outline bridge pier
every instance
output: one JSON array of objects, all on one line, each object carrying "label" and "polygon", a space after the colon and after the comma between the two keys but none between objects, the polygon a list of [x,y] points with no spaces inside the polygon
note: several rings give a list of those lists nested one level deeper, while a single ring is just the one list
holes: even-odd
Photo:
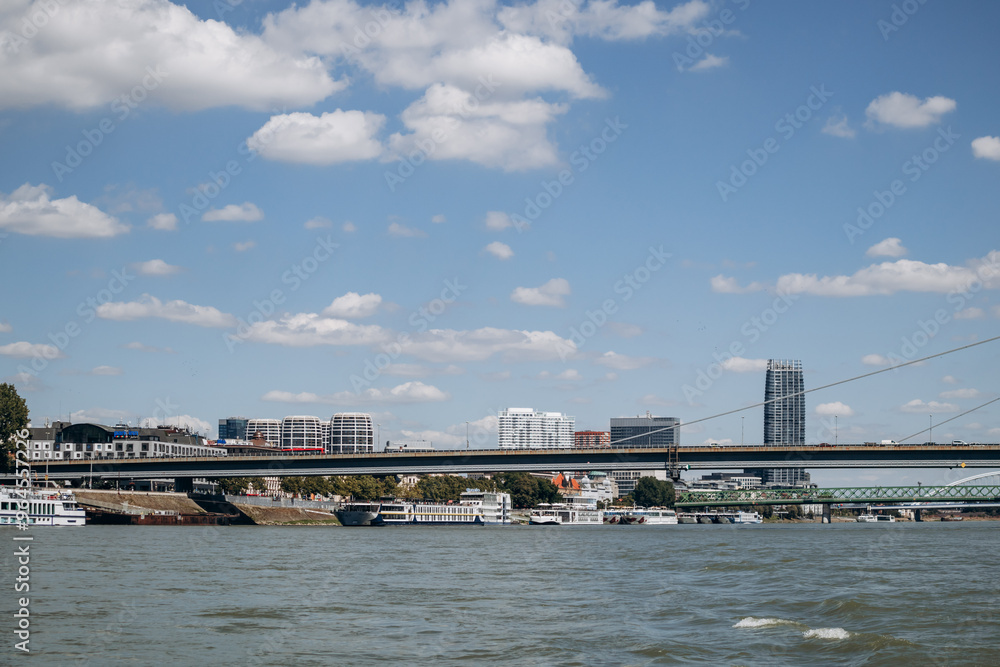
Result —
[{"label": "bridge pier", "polygon": [[921,522],[923,521],[922,517],[922,513],[921,509],[915,509],[914,512],[914,521],[917,522]]},{"label": "bridge pier", "polygon": [[828,524],[832,523],[831,504],[829,503],[823,503],[823,511],[821,519],[821,523]]},{"label": "bridge pier", "polygon": [[194,478],[190,477],[176,477],[174,481],[175,492],[179,493],[192,492],[194,491]]}]

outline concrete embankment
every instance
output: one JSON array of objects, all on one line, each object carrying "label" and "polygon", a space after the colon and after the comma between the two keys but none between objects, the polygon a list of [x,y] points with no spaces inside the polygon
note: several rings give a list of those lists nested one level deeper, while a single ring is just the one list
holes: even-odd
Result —
[{"label": "concrete embankment", "polygon": [[207,511],[192,500],[185,494],[157,492],[121,492],[113,490],[98,490],[74,489],[74,493],[78,502],[82,506],[112,511],[127,512],[133,510],[170,511],[180,514],[195,514],[203,513]]},{"label": "concrete embankment", "polygon": [[318,525],[339,526],[340,524],[336,517],[328,511],[324,511],[287,507],[263,507],[239,503],[230,503],[256,525]]}]

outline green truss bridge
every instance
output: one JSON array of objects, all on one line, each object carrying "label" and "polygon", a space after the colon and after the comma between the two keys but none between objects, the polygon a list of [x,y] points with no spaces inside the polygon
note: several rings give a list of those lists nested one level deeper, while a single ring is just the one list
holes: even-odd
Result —
[{"label": "green truss bridge", "polygon": [[983,503],[1000,501],[1000,485],[978,486],[952,485],[944,486],[849,487],[839,488],[752,490],[734,490],[678,493],[675,504],[676,508],[723,507],[762,505],[869,503],[920,503],[965,502]]}]

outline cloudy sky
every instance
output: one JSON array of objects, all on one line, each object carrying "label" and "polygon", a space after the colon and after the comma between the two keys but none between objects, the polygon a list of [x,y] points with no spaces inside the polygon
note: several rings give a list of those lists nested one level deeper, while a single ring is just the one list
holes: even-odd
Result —
[{"label": "cloudy sky", "polygon": [[[606,429],[610,417],[653,413],[692,421],[762,400],[766,358],[802,359],[808,389],[993,337],[1000,317],[998,43],[1000,8],[991,3],[816,3],[698,0],[680,3],[552,0],[507,4],[487,0],[361,4],[348,0],[224,0],[186,5],[160,0],[9,0],[0,7],[0,257],[4,286],[0,312],[0,375],[27,398],[33,419],[183,421],[213,436],[219,417],[372,411],[387,438],[428,438],[440,447],[464,446],[467,420],[474,445],[493,446],[496,410],[511,406],[566,412],[584,429]],[[899,439],[993,399],[1000,348],[991,343],[807,396],[809,442]],[[685,428],[683,443],[761,441],[763,411],[759,408]],[[934,429],[934,440],[999,441],[996,403]],[[899,480],[944,478],[945,472],[898,473]],[[819,481],[845,481],[847,473],[817,473]]]}]

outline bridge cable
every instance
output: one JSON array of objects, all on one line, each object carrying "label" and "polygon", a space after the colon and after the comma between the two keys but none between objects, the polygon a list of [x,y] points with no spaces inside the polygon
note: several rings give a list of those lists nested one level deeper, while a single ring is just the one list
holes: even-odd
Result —
[{"label": "bridge cable", "polygon": [[739,408],[701,418],[678,425],[665,427],[620,439],[611,443],[612,446],[635,438],[646,437],[652,434],[691,425],[763,406],[773,402],[782,401],[797,396],[825,389],[883,373],[981,345],[1000,340],[1000,335],[984,340],[892,366],[810,389],[786,395]]},{"label": "bridge cable", "polygon": [[[980,409],[995,402],[1000,401],[1000,396],[987,402],[948,419],[935,424],[934,426],[940,426]],[[929,427],[898,440],[895,442],[900,443],[930,430],[934,427]]]}]

